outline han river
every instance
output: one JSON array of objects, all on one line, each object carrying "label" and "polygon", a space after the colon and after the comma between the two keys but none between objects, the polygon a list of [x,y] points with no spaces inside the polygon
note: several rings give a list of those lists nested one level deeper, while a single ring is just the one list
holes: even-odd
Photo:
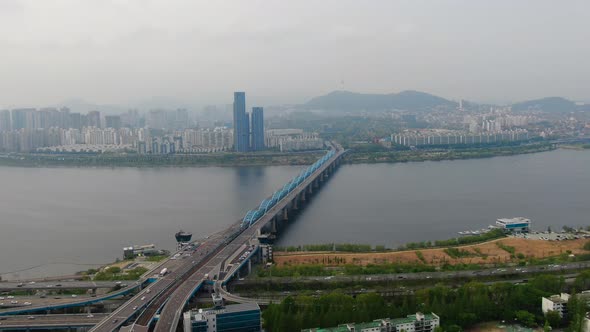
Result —
[{"label": "han river", "polygon": [[[271,166],[264,167],[144,168],[32,168],[0,167],[0,275],[5,279],[24,278],[68,274],[121,258],[123,246],[154,243],[159,248],[172,250],[175,246],[174,233],[181,229],[192,232],[193,239],[202,238],[241,218],[244,214],[302,170],[304,166]],[[563,226],[590,226],[590,151],[556,150],[543,153],[483,159],[412,163],[343,165],[300,214],[278,241],[278,245],[291,245],[340,242],[379,244],[394,248],[405,242],[444,239],[456,236],[458,231],[480,229],[494,223],[497,218],[519,216],[531,218],[535,230],[544,230],[550,225],[555,231]]]}]

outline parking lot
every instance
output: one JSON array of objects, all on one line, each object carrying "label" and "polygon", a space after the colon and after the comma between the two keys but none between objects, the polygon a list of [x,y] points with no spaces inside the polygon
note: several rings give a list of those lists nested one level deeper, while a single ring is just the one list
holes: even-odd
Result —
[{"label": "parking lot", "polygon": [[560,241],[577,239],[586,238],[590,238],[590,234],[576,234],[570,233],[548,232],[532,232],[530,233],[521,233],[509,235],[510,237],[530,239],[537,240],[556,241]]}]

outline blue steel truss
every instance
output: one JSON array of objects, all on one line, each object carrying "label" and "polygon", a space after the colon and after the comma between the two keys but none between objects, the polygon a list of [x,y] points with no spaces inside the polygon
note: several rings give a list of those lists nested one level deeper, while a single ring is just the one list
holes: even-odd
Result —
[{"label": "blue steel truss", "polygon": [[331,150],[323,156],[323,157],[307,168],[292,180],[274,193],[271,198],[268,198],[262,201],[258,209],[248,211],[242,221],[242,228],[246,228],[251,226],[274,206],[302,183],[329,160],[335,155],[335,151]]},{"label": "blue steel truss", "polygon": [[259,209],[260,210],[264,211],[264,213],[268,212],[269,209],[273,207],[276,202],[272,200],[272,198],[270,199],[266,199],[261,202]]}]

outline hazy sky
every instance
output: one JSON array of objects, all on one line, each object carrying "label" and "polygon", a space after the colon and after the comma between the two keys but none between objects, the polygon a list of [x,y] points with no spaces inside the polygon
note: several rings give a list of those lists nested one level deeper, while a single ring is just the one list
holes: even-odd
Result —
[{"label": "hazy sky", "polygon": [[300,103],[311,97],[338,89],[365,92],[396,92],[407,89],[421,90],[450,98],[501,102],[557,95],[579,100],[590,100],[590,1],[490,0],[425,1],[315,0],[278,1],[112,0],[0,0],[0,106],[42,106],[73,98],[79,98],[101,104],[132,104],[155,97],[169,97],[197,104],[230,103],[233,90],[242,90],[266,103]]}]

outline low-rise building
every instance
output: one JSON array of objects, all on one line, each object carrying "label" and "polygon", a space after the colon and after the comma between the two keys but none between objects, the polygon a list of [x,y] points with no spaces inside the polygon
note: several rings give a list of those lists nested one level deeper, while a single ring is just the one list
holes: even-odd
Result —
[{"label": "low-rise building", "polygon": [[527,218],[519,217],[512,218],[501,218],[496,220],[496,226],[508,233],[526,233],[530,232],[531,220]]},{"label": "low-rise building", "polygon": [[567,315],[567,306],[570,296],[569,294],[565,293],[560,293],[562,294],[553,295],[547,298],[545,297],[542,298],[542,312],[545,314],[550,311],[554,311],[559,313],[560,317],[563,317]]},{"label": "low-rise building", "polygon": [[305,132],[301,129],[270,129],[265,132],[265,147],[278,148],[281,152],[307,150],[313,150],[322,149],[324,146],[324,141],[320,138],[319,133],[311,133]]},{"label": "low-rise building", "polygon": [[148,244],[146,245],[137,245],[123,248],[123,254],[125,259],[131,259],[137,256],[148,256],[167,255],[170,253],[166,250],[160,250],[155,248],[157,247],[153,244]]},{"label": "low-rise building", "polygon": [[217,305],[213,308],[209,309],[204,309],[192,310],[184,313],[183,317],[184,323],[184,332],[257,332],[261,331],[261,314],[260,307],[255,303],[247,303],[230,305],[224,306],[219,303],[219,299],[214,296],[214,301]]},{"label": "low-rise building", "polygon": [[399,332],[403,331],[408,332],[433,332],[440,324],[440,317],[433,313],[427,314],[419,313],[402,318],[392,319],[378,319],[371,322],[363,323],[356,323],[342,324],[336,327],[330,328],[318,328],[301,330],[303,332]]},{"label": "low-rise building", "polygon": [[[562,293],[542,298],[542,312],[545,314],[550,311],[555,311],[559,313],[560,317],[565,317],[568,313],[568,303],[572,295],[566,293]],[[574,295],[575,296],[582,301],[586,301],[586,303],[590,304],[590,289]]]}]

